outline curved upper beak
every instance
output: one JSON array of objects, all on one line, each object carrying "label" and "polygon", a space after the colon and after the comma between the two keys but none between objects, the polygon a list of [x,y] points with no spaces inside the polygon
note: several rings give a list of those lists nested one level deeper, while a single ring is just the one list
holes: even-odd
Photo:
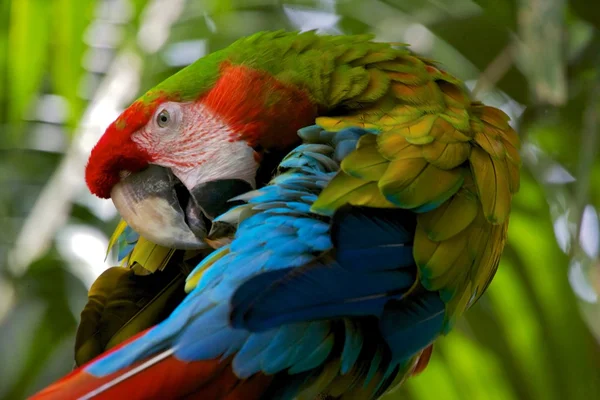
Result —
[{"label": "curved upper beak", "polygon": [[232,202],[228,200],[253,189],[248,182],[235,179],[226,179],[201,183],[191,188],[186,188],[178,178],[169,169],[151,164],[147,169],[127,176],[112,188],[111,197],[117,209],[125,221],[140,235],[156,244],[177,249],[200,249],[208,247],[207,238],[212,226],[212,220],[239,202]]}]

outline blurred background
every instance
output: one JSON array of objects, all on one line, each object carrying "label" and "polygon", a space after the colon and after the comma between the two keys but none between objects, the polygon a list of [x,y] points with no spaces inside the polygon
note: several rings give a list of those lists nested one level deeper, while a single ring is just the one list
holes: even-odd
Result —
[{"label": "blurred background", "polygon": [[584,0],[332,0],[310,1],[244,0],[0,0],[0,399],[21,399],[68,372],[73,366],[74,333],[89,285],[104,269],[116,262],[111,255],[105,260],[107,241],[118,220],[112,202],[100,200],[87,193],[82,172],[90,150],[108,124],[138,95],[192,61],[255,31],[276,29],[301,30],[316,29],[324,33],[375,33],[377,40],[409,43],[414,51],[441,62],[447,70],[466,81],[476,97],[507,112],[522,138],[524,164],[521,191],[514,199],[508,243],[499,271],[488,291],[452,334],[440,340],[427,371],[385,399],[505,399],[600,399],[600,305],[599,226],[600,188],[599,127],[600,115],[600,4]]}]

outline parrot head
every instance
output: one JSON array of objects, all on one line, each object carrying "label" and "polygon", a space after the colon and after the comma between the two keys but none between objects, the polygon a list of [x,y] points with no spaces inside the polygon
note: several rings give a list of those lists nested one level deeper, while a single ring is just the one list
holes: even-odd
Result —
[{"label": "parrot head", "polygon": [[101,198],[111,198],[125,221],[142,236],[159,245],[184,249],[203,248],[213,219],[231,207],[230,199],[257,187],[257,173],[264,159],[299,142],[296,130],[313,122],[318,109],[304,89],[281,81],[267,71],[247,62],[231,63],[226,52],[218,52],[197,61],[166,80],[134,102],[110,125],[92,151],[86,169],[86,182],[91,192]]}]

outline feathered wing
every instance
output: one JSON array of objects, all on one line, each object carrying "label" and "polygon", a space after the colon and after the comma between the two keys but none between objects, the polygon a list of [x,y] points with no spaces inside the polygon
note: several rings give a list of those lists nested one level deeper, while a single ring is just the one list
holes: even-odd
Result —
[{"label": "feathered wing", "polygon": [[[423,286],[431,290],[439,290],[447,304],[447,329],[481,295],[494,275],[504,245],[512,195],[519,190],[519,139],[508,123],[508,117],[501,111],[472,100],[460,81],[439,68],[435,62],[413,55],[406,47],[372,42],[372,35],[325,37],[309,32],[297,35],[282,32],[258,33],[243,40],[235,50],[239,58],[270,72],[281,81],[304,88],[314,102],[327,111],[316,123],[329,132],[354,127],[366,129],[374,134],[362,138],[357,149],[342,162],[342,170],[320,196],[311,210],[331,216],[338,207],[348,204],[384,208],[406,208],[419,213],[414,251]],[[249,50],[265,57],[248,57]],[[268,57],[269,53],[278,54],[276,58]]]},{"label": "feathered wing", "polygon": [[[201,262],[188,278],[189,295],[167,320],[121,347],[94,361],[40,394],[35,398],[65,398],[65,390],[74,398],[91,393],[101,399],[125,395],[137,398],[168,396],[174,398],[194,393],[216,399],[252,398],[311,399],[321,393],[360,399],[374,398],[411,371],[420,353],[438,335],[444,315],[443,302],[433,293],[410,300],[404,296],[415,287],[416,272],[411,249],[415,221],[413,214],[400,210],[391,213],[373,209],[350,208],[339,212],[332,221],[310,212],[310,206],[338,169],[340,161],[366,131],[352,128],[335,134],[309,128],[304,133],[307,137],[321,136],[320,142],[301,145],[280,163],[283,174],[274,179],[271,185],[246,195],[247,205],[236,207],[218,220],[238,225],[238,233],[231,244],[218,250]],[[265,292],[263,282],[274,290]],[[236,390],[244,396],[235,398]],[[401,328],[395,321],[404,321]]]},{"label": "feathered wing", "polygon": [[77,331],[75,346],[75,364],[80,366],[135,335],[155,325],[165,319],[185,297],[184,289],[186,276],[200,257],[207,253],[178,251],[154,244],[141,237],[121,220],[109,241],[109,251],[116,248],[121,266],[109,268],[97,278],[88,293],[88,301],[81,313],[81,318]]},{"label": "feathered wing", "polygon": [[329,216],[343,204],[360,205],[381,208],[406,208],[418,213],[414,252],[420,275],[420,282],[428,290],[439,291],[447,305],[448,330],[456,318],[482,294],[495,273],[505,241],[511,197],[519,189],[519,170],[518,137],[508,123],[508,117],[500,110],[471,101],[461,83],[437,67],[434,62],[416,57],[407,51],[388,47],[351,60],[344,53],[338,62],[365,67],[370,77],[367,87],[356,93],[348,91],[342,104],[364,106],[347,116],[317,118],[317,124],[332,132],[356,125],[371,130],[373,134],[362,137],[356,150],[342,161],[341,170],[319,197],[312,210]]}]

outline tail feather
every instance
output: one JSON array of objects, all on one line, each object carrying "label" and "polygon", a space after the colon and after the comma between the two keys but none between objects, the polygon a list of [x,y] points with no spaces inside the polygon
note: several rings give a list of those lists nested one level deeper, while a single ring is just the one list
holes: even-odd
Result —
[{"label": "tail feather", "polygon": [[413,376],[415,376],[423,372],[429,363],[430,360],[432,355],[433,349],[433,343],[423,350],[416,363],[411,374]]},{"label": "tail feather", "polygon": [[172,350],[168,350],[152,357],[135,363],[127,368],[105,376],[96,376],[90,373],[86,369],[93,361],[76,370],[32,397],[31,400],[85,400],[92,399],[97,400],[123,398],[130,400],[162,398],[179,399],[248,400],[260,399],[271,383],[272,377],[259,374],[241,381],[233,372],[229,360],[211,360],[186,362],[174,357]]}]

